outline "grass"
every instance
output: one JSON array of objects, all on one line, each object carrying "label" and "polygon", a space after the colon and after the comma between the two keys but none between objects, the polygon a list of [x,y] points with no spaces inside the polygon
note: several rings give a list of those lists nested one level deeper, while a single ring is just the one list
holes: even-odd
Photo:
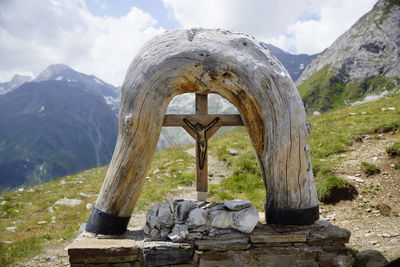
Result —
[{"label": "grass", "polygon": [[382,14],[378,21],[377,20],[377,25],[382,25],[382,23],[386,20],[390,13],[392,8],[396,6],[396,5],[400,5],[398,1],[396,0],[389,0],[389,4],[386,6],[382,8]]},{"label": "grass", "polygon": [[[99,190],[106,171],[106,167],[102,167],[83,172],[76,175],[64,177],[42,185],[26,188],[5,194],[1,196],[1,200],[4,204],[0,206],[0,239],[2,242],[0,246],[0,266],[6,266],[25,258],[35,255],[44,247],[65,240],[73,238],[76,234],[79,225],[87,219],[89,212],[86,208],[86,203],[93,203]],[[72,207],[57,206],[53,204],[60,198],[80,199],[84,202],[80,205]],[[8,227],[16,227],[15,231],[3,230]],[[48,222],[44,224],[38,224],[39,220]],[[11,242],[11,244],[5,244]]]},{"label": "grass", "polygon": [[[101,167],[58,179],[38,186],[24,188],[20,191],[11,192],[1,195],[0,200],[0,253],[0,266],[7,266],[38,254],[45,247],[69,240],[75,237],[81,223],[86,223],[90,210],[86,208],[86,204],[92,204],[96,199],[108,167]],[[194,163],[194,158],[183,151],[188,147],[166,149],[156,154],[151,167],[150,172],[135,209],[137,211],[142,211],[148,209],[152,203],[165,200],[167,194],[176,190],[178,186],[193,183],[195,174],[190,169]],[[57,206],[53,203],[62,198],[77,199],[82,200],[83,204],[73,207]],[[15,231],[4,230],[8,227],[16,227]],[[38,224],[39,221],[48,221],[44,224]]]},{"label": "grass", "polygon": [[[227,162],[227,164],[233,166],[233,173],[231,177],[223,179],[219,185],[211,185],[209,192],[212,198],[217,201],[229,199],[246,199],[252,201],[254,206],[255,206],[262,211],[265,200],[265,191],[260,172],[255,155],[250,146],[250,141],[247,135],[242,134],[238,135],[231,135],[227,134],[216,138],[213,143],[210,150],[216,154],[219,159]],[[234,142],[229,142],[230,146],[229,149],[235,149],[240,153],[236,156],[230,156],[228,152],[227,144],[229,140]]]},{"label": "grass", "polygon": [[398,141],[386,148],[386,152],[390,155],[388,156],[395,157],[399,157],[400,155],[400,140],[398,140]]},{"label": "grass", "polygon": [[395,169],[400,169],[400,161],[399,161],[395,163],[394,166]]},{"label": "grass", "polygon": [[364,185],[362,192],[362,193],[366,193],[375,194],[380,190],[380,188],[379,184],[369,184],[365,186]]},{"label": "grass", "polygon": [[[395,132],[400,129],[400,95],[396,94],[377,101],[357,106],[334,110],[325,113],[321,116],[308,118],[312,126],[310,140],[312,164],[314,175],[316,181],[319,199],[323,202],[333,198],[332,193],[337,188],[350,188],[348,183],[334,173],[333,167],[344,159],[339,154],[346,151],[355,143],[362,141],[362,135],[369,134],[375,137],[376,133]],[[258,208],[262,207],[265,194],[261,181],[257,185],[258,193],[263,197],[253,197],[251,190],[255,191],[252,180],[262,178],[252,170],[258,168],[256,158],[247,154],[253,150],[245,130],[238,127],[234,132],[229,132],[210,141],[210,152],[233,167],[234,172],[233,176],[223,180],[221,185],[210,187],[211,194],[216,200],[225,199],[234,199],[246,197],[246,199],[255,199]],[[237,172],[240,162],[249,170],[245,173],[250,181],[244,179],[244,173]],[[239,152],[239,156],[232,156],[228,154],[228,149],[234,149]],[[395,110],[381,109],[395,106]],[[240,187],[244,190],[236,190]]]},{"label": "grass", "polygon": [[371,163],[365,162],[361,162],[361,167],[364,173],[368,176],[369,176],[380,173],[381,172],[379,168],[373,164]]},{"label": "grass", "polygon": [[304,82],[298,86],[299,91],[305,106],[308,111],[318,110],[319,111],[327,111],[334,108],[343,107],[347,104],[357,101],[371,94],[378,94],[387,91],[400,91],[399,78],[391,78],[380,75],[359,80],[352,82],[344,82],[345,79],[341,73],[328,65],[326,65]]}]

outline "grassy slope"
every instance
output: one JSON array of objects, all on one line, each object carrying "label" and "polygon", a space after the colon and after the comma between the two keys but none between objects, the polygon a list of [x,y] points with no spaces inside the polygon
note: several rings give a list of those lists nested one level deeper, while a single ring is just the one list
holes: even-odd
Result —
[{"label": "grassy slope", "polygon": [[[85,205],[95,201],[108,167],[101,167],[73,175],[68,176],[37,186],[24,188],[21,192],[17,191],[4,194],[0,198],[0,266],[7,266],[24,258],[28,258],[38,253],[46,246],[50,246],[75,237],[80,224],[86,222],[90,211]],[[164,150],[156,154],[147,180],[135,210],[142,211],[149,208],[152,203],[162,201],[167,193],[174,191],[177,186],[189,184],[194,181],[194,172],[189,170],[194,165],[194,159],[183,150],[187,147],[179,147]],[[62,198],[79,199],[84,202],[76,207],[57,206],[53,203]],[[7,227],[16,227],[15,231],[6,230]],[[37,224],[41,221],[47,221],[43,224]],[[13,241],[10,245],[7,241]]]},{"label": "grassy slope", "polygon": [[317,110],[322,111],[326,111],[331,109],[345,106],[346,103],[351,103],[363,99],[365,96],[373,94],[379,94],[385,91],[400,91],[400,79],[386,77],[381,75],[346,83],[342,81],[345,79],[338,71],[331,68],[327,65],[317,72],[313,74],[310,78],[298,86],[299,91],[307,110],[310,111]]},{"label": "grassy slope", "polygon": [[[400,91],[400,79],[397,77],[388,77],[380,75],[350,82],[348,80],[347,74],[341,70],[330,65],[326,65],[308,78],[308,79],[298,86],[299,91],[305,106],[308,111],[316,111],[314,110],[325,111],[339,107],[344,107],[346,103],[351,103],[362,99],[366,96],[373,94],[378,94],[384,91],[391,91],[395,90]],[[378,28],[388,17],[391,12],[393,12],[393,7],[400,4],[398,0],[389,0],[389,5],[379,8],[375,8],[371,11],[374,15],[370,17],[369,21],[364,21],[364,27],[368,27],[369,23],[375,23]],[[364,33],[362,29],[361,32],[353,36],[354,39]]]},{"label": "grassy slope", "polygon": [[[4,266],[32,256],[39,252],[45,246],[53,245],[60,241],[73,238],[80,224],[87,220],[89,212],[85,204],[94,202],[99,191],[106,171],[106,167],[102,167],[52,181],[48,183],[18,191],[5,194],[0,197],[0,266]],[[316,178],[320,198],[326,196],[332,186],[339,186],[344,182],[331,171],[332,167],[337,163],[340,157],[334,159],[330,156],[345,151],[358,136],[366,132],[375,131],[387,131],[400,129],[400,94],[371,103],[349,108],[328,112],[319,117],[310,118],[312,129],[311,141],[313,168]],[[265,199],[265,191],[260,177],[260,173],[248,137],[243,128],[237,128],[210,140],[210,152],[231,165],[234,172],[233,176],[223,179],[220,186],[210,186],[210,192],[214,200],[227,199],[251,199],[258,209],[262,210]],[[167,193],[175,191],[178,186],[192,183],[194,179],[193,167],[194,159],[185,152],[186,147],[176,147],[164,150],[156,154],[144,188],[137,205],[136,210],[145,210],[154,202],[162,201]],[[55,201],[63,197],[83,200],[83,204],[74,207],[54,206]],[[232,156],[228,153],[228,149],[234,149],[239,152],[239,156]],[[15,232],[5,230],[6,227],[16,227]],[[395,107],[396,110],[381,110],[388,107]],[[39,221],[48,221],[44,224],[38,224]],[[56,223],[51,223],[53,215]],[[3,241],[13,241],[10,245]],[[50,213],[49,206],[55,211]]]},{"label": "grassy slope", "polygon": [[[333,174],[332,168],[340,160],[340,157],[331,158],[332,155],[346,151],[351,144],[361,135],[367,132],[377,132],[397,130],[400,129],[400,93],[375,102],[328,112],[318,117],[309,118],[312,126],[312,131],[310,140],[311,146],[312,164],[320,200],[325,200],[330,198],[330,190],[334,187],[345,187],[347,183]],[[228,178],[222,181],[221,186],[212,186],[210,191],[215,199],[226,199],[245,198],[254,201],[258,209],[263,209],[263,205],[265,193],[261,185],[259,171],[256,164],[254,153],[250,152],[251,148],[247,135],[236,133],[230,134],[226,134],[214,139],[214,143],[211,144],[211,152],[218,156],[221,160],[225,160],[233,166],[234,173],[233,177]],[[237,149],[241,153],[235,157],[229,156],[227,149]],[[388,107],[395,107],[395,110],[381,110]]]}]

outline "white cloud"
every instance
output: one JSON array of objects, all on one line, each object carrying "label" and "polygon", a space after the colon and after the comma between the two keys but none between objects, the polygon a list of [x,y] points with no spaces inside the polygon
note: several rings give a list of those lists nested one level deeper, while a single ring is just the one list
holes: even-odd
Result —
[{"label": "white cloud", "polygon": [[[87,9],[84,0],[0,0],[0,81],[10,80],[15,73],[36,75],[50,64],[64,63],[84,73],[93,74],[106,81],[118,85],[122,84],[125,73],[134,55],[143,45],[146,40],[163,31],[153,16],[137,8],[132,8],[127,15],[119,18],[93,16]],[[266,41],[291,52],[317,53],[329,46],[336,38],[353,24],[358,18],[372,7],[376,0],[283,0],[279,1],[271,0],[163,0],[172,17],[179,21],[184,28],[196,27],[217,28],[227,28],[251,34],[260,40]]]},{"label": "white cloud", "polygon": [[63,63],[85,73],[93,74],[107,81],[117,85],[122,84],[125,73],[134,55],[147,40],[164,30],[155,26],[157,21],[149,14],[137,8],[132,8],[127,15],[119,18],[103,17],[95,17],[87,10],[83,1],[77,0],[38,0],[34,1],[24,0],[2,0],[0,4],[0,56],[2,63],[0,67],[0,80],[9,80],[16,73],[36,75],[50,64]]},{"label": "white cloud", "polygon": [[370,10],[377,0],[354,0],[350,1],[346,0],[331,0],[330,2],[326,1],[324,6],[321,6],[318,20],[309,20],[299,21],[288,26],[286,33],[282,34],[277,37],[269,39],[268,41],[276,43],[276,45],[284,49],[294,48],[295,51],[305,53],[317,53],[328,47],[342,34],[348,29],[363,15]]},{"label": "white cloud", "polygon": [[293,52],[312,53],[320,52],[331,44],[335,39],[352,25],[358,18],[371,9],[376,0],[331,0],[327,1],[311,0],[284,0],[278,1],[270,0],[162,0],[170,12],[170,15],[179,21],[184,28],[196,27],[215,28],[220,27],[235,30],[253,35],[260,40],[270,42],[279,47]]}]

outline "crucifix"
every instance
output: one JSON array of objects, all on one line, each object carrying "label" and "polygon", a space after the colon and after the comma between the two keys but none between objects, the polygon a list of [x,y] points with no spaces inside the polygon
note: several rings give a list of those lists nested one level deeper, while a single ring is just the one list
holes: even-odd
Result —
[{"label": "crucifix", "polygon": [[197,201],[204,201],[207,199],[208,183],[208,167],[207,144],[208,139],[214,135],[221,126],[240,126],[244,125],[242,120],[239,114],[231,114],[227,115],[223,114],[208,114],[208,94],[200,94],[196,93],[195,98],[195,114],[166,114],[164,119],[163,126],[168,127],[183,127],[196,141],[196,181]]}]

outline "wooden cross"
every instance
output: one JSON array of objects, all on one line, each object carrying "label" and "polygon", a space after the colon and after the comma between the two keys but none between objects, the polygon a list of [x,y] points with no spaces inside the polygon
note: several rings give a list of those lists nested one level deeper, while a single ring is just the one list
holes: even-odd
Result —
[{"label": "wooden cross", "polygon": [[170,127],[174,127],[179,126],[184,128],[196,141],[196,182],[197,200],[204,201],[207,199],[208,183],[208,167],[207,144],[207,140],[213,136],[221,126],[240,126],[244,125],[242,120],[239,114],[231,114],[227,115],[219,114],[208,114],[208,94],[195,94],[195,114],[182,114],[177,115],[173,114],[167,114],[164,119],[163,126]]}]

